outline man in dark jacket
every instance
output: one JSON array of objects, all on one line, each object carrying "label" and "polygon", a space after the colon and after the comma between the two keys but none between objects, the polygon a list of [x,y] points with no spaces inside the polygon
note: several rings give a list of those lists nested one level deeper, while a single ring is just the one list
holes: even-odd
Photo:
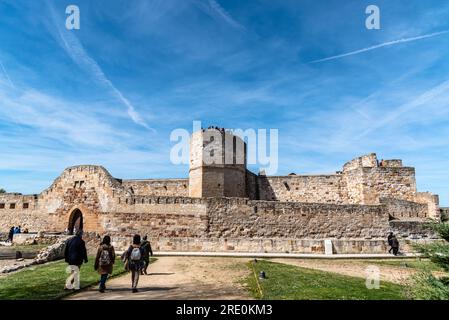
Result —
[{"label": "man in dark jacket", "polygon": [[392,242],[391,246],[393,251],[393,253],[396,257],[398,255],[399,251],[399,242],[398,240],[394,235],[391,240]]},{"label": "man in dark jacket", "polygon": [[67,279],[65,289],[72,289],[79,290],[80,288],[79,271],[82,264],[88,262],[86,246],[84,241],[82,238],[82,231],[78,231],[75,237],[71,238],[67,243],[65,249],[65,260],[69,265],[71,273]]},{"label": "man in dark jacket", "polygon": [[154,255],[153,254],[153,253],[150,242],[147,239],[149,238],[145,235],[141,244],[141,248],[143,249],[143,253],[144,267],[141,272],[142,276],[143,274],[147,275],[147,269],[149,265],[150,260],[150,256]]},{"label": "man in dark jacket", "polygon": [[8,241],[12,243],[13,241],[15,227],[14,226],[12,227],[11,228],[8,235]]},{"label": "man in dark jacket", "polygon": [[392,239],[394,236],[393,232],[390,232],[387,238],[388,246],[389,244],[390,248],[388,252],[391,253],[392,249],[393,251],[392,243]]}]

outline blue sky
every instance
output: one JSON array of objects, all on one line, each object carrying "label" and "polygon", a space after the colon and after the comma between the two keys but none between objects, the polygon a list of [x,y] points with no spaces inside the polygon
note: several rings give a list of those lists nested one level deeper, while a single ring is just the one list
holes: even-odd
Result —
[{"label": "blue sky", "polygon": [[[109,1],[52,1],[0,0],[0,186],[12,192],[38,193],[46,187],[68,166],[82,164],[104,165],[114,176],[124,178],[187,177],[188,167],[170,164],[170,132],[177,128],[191,129],[193,120],[228,128],[279,128],[279,174],[329,172],[338,171],[345,162],[361,154],[376,152],[380,158],[403,158],[405,165],[416,166],[419,190],[439,193],[442,205],[449,205],[449,58],[449,4],[438,0],[379,1],[345,0],[310,1],[158,0]],[[81,9],[81,30],[65,30],[65,8],[72,3]],[[365,8],[372,3],[380,7],[381,13],[381,30],[365,29]]]}]

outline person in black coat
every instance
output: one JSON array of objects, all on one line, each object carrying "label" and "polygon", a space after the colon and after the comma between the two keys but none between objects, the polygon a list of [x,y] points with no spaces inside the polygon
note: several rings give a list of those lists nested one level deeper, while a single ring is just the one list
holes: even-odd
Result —
[{"label": "person in black coat", "polygon": [[391,246],[392,246],[393,253],[396,257],[398,255],[399,251],[399,242],[398,240],[394,235],[391,240],[392,242]]},{"label": "person in black coat", "polygon": [[388,252],[391,253],[392,249],[393,251],[392,243],[392,239],[394,236],[393,232],[390,232],[387,238],[388,246],[389,244],[390,248]]},{"label": "person in black coat", "polygon": [[11,228],[8,235],[8,241],[11,242],[13,241],[13,239],[15,227],[14,226],[12,227]]},{"label": "person in black coat", "polygon": [[82,231],[78,231],[75,237],[71,238],[67,243],[65,249],[65,260],[69,265],[71,269],[71,273],[66,282],[65,289],[72,289],[79,290],[79,270],[82,264],[88,262],[86,245],[82,237]]},{"label": "person in black coat", "polygon": [[148,275],[147,270],[148,267],[150,262],[150,256],[153,256],[153,253],[151,245],[148,239],[147,235],[145,235],[141,244],[141,249],[142,247],[144,255],[143,253],[144,266],[141,271],[142,276],[143,274]]}]

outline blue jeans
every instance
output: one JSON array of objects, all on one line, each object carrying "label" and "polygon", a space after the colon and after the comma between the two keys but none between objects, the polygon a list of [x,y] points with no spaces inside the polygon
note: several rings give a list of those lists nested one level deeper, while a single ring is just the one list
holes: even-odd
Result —
[{"label": "blue jeans", "polygon": [[108,277],[108,274],[102,274],[100,280],[100,289],[104,289],[105,287],[106,282]]}]

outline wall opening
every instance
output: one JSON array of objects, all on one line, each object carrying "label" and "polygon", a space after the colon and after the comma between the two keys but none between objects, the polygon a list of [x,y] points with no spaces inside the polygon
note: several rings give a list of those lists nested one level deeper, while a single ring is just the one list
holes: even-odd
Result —
[{"label": "wall opening", "polygon": [[68,233],[71,235],[75,234],[78,231],[83,230],[83,217],[82,213],[78,208],[71,213],[69,220],[68,231]]}]

